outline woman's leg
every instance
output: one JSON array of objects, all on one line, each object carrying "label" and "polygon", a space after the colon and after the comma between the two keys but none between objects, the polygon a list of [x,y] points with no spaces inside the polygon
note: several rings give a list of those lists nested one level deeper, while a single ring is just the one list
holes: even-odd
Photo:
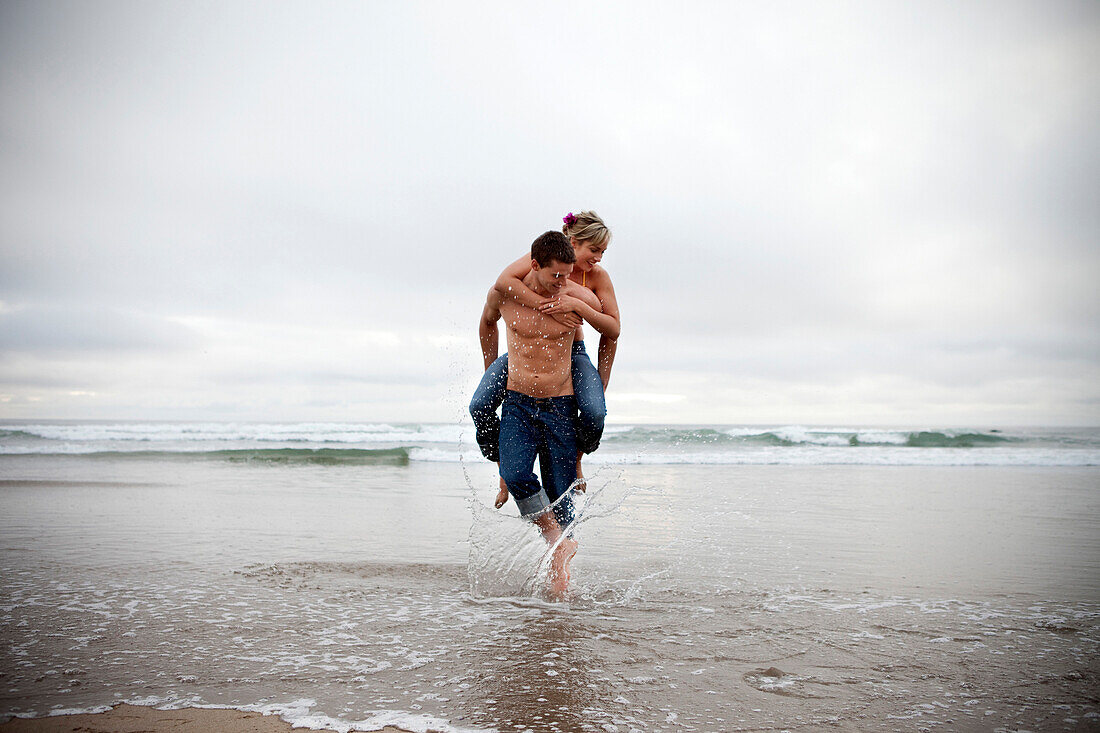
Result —
[{"label": "woman's leg", "polygon": [[[499,463],[499,445],[500,419],[496,412],[505,398],[507,381],[507,353],[497,358],[486,371],[474,394],[470,404],[470,413],[474,421],[478,445],[484,455],[488,460]],[[500,508],[507,501],[508,493],[505,481],[501,477],[498,494],[494,502],[495,508]]]},{"label": "woman's leg", "polygon": [[603,431],[606,414],[606,405],[602,382],[598,371],[587,355],[583,342],[575,342],[572,351],[572,376],[574,393],[579,411],[576,420],[577,446],[577,477],[583,478],[581,467],[581,456],[595,451],[599,446]]},{"label": "woman's leg", "polygon": [[497,411],[505,398],[507,381],[507,353],[494,361],[485,372],[472,398],[469,409],[475,425],[478,445],[485,457],[492,462],[499,462],[499,442],[500,420]]}]

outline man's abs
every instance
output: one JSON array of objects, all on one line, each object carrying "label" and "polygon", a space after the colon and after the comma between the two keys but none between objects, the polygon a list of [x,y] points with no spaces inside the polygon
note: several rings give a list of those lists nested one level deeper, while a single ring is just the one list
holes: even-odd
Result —
[{"label": "man's abs", "polygon": [[572,331],[549,317],[527,308],[507,306],[501,310],[506,326],[509,355],[507,388],[534,397],[555,397],[573,394],[571,361]]},{"label": "man's abs", "polygon": [[564,342],[564,349],[561,342],[534,345],[526,344],[517,344],[509,338],[509,349],[507,389],[519,392],[532,397],[554,397],[572,395],[571,339]]}]

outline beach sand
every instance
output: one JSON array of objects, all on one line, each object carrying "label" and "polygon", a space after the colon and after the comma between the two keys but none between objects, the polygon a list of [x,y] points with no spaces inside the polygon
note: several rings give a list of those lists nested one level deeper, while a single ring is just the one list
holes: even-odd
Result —
[{"label": "beach sand", "polygon": [[[276,716],[235,710],[188,708],[173,710],[160,710],[156,708],[122,704],[104,712],[92,714],[61,715],[34,719],[13,719],[0,725],[0,733],[139,733],[170,731],[174,733],[209,733],[214,730],[223,733],[281,733],[293,730],[292,725]],[[381,729],[382,733],[408,733],[400,729],[389,726]]]},{"label": "beach sand", "polygon": [[[1100,671],[1100,472],[1090,468],[843,466],[630,466],[592,471],[569,603],[545,604],[531,578],[545,543],[508,505],[499,512],[484,504],[496,494],[491,464],[468,466],[475,502],[461,470],[450,464],[317,466],[184,459],[48,458],[9,456],[0,465],[8,481],[0,487],[0,716],[29,715],[0,727],[4,731],[291,730],[293,725],[342,730],[536,731],[969,730],[1082,730],[1100,726],[1096,692]],[[61,713],[100,710],[118,704],[113,712],[64,718]]]}]

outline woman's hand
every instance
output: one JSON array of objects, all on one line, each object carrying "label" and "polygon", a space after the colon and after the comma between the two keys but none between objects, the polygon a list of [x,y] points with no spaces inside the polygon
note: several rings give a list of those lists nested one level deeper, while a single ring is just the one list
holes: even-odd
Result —
[{"label": "woman's hand", "polygon": [[582,309],[584,305],[582,301],[572,296],[562,294],[544,301],[539,307],[540,312],[548,314],[553,314],[559,312],[570,312],[579,313]]},{"label": "woman's hand", "polygon": [[579,312],[584,303],[573,296],[565,295],[560,295],[544,300],[538,307],[539,311],[550,316],[563,325],[573,328],[582,325],[583,319]]},{"label": "woman's hand", "polygon": [[583,323],[583,319],[577,311],[582,302],[572,296],[562,295],[542,301],[538,308],[539,311],[550,316],[560,323],[571,328],[576,328]]},{"label": "woman's hand", "polygon": [[578,314],[572,311],[557,311],[551,312],[547,311],[547,314],[560,323],[570,328],[576,328],[583,324],[583,318]]}]

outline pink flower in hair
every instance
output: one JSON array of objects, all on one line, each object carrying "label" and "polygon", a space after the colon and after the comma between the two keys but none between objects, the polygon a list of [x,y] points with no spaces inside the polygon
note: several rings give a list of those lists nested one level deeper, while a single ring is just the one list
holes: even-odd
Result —
[{"label": "pink flower in hair", "polygon": [[572,227],[577,221],[577,217],[570,211],[564,218],[563,216],[563,221],[568,227]]}]

